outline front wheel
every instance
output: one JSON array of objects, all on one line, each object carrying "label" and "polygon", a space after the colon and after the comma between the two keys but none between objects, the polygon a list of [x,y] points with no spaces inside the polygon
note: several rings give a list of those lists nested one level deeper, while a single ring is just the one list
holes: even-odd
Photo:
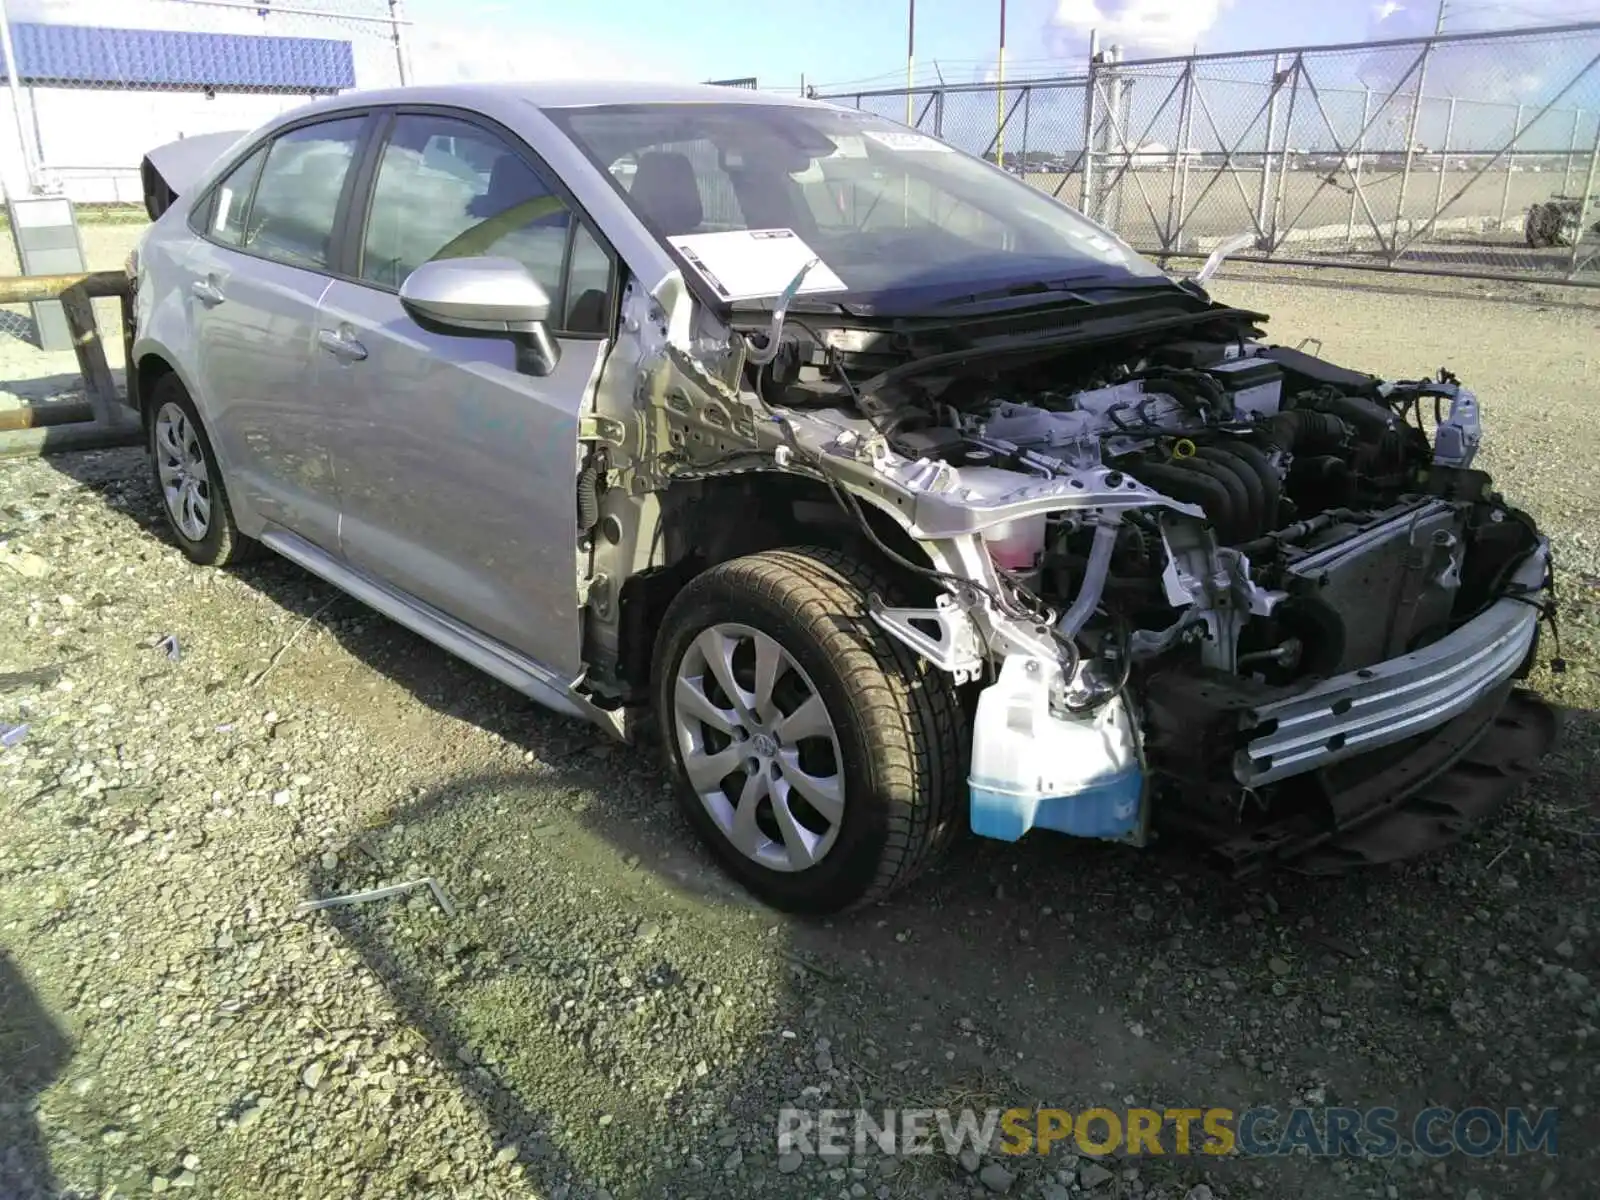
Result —
[{"label": "front wheel", "polygon": [[871,903],[904,884],[937,856],[957,827],[956,814],[964,783],[965,728],[953,682],[886,635],[870,618],[867,598],[875,591],[889,600],[892,588],[876,572],[848,556],[816,548],[766,552],[720,564],[691,582],[670,605],[658,640],[654,672],[656,713],[687,818],[728,870],[763,900],[786,911],[820,914]]}]

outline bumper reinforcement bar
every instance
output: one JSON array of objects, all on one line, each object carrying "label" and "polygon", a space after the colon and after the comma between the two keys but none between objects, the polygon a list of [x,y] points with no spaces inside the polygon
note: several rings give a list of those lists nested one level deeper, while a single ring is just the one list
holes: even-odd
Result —
[{"label": "bumper reinforcement bar", "polygon": [[1234,776],[1245,786],[1257,786],[1324,767],[1424,733],[1451,720],[1515,677],[1535,642],[1548,567],[1548,542],[1542,541],[1516,571],[1510,585],[1519,595],[1501,599],[1475,618],[1438,641],[1412,653],[1325,680],[1299,695],[1255,706],[1245,716],[1247,726],[1263,729],[1234,758]]}]

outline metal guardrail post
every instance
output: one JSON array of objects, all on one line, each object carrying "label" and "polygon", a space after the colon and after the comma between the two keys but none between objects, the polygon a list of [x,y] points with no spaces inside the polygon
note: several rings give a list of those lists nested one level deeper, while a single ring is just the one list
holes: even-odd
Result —
[{"label": "metal guardrail post", "polygon": [[138,419],[120,400],[94,316],[92,300],[98,297],[122,297],[125,305],[131,283],[121,271],[105,271],[77,275],[0,277],[0,304],[59,299],[65,314],[93,420],[0,432],[0,456],[123,444],[136,440],[140,430]]}]

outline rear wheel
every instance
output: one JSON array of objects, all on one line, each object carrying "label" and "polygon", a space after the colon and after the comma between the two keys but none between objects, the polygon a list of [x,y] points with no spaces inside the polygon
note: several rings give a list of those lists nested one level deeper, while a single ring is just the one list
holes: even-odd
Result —
[{"label": "rear wheel", "polygon": [[235,525],[218,464],[195,406],[177,376],[169,373],[157,382],[151,394],[148,444],[154,480],[173,539],[190,559],[202,565],[223,566],[246,560],[259,550],[259,544],[241,534]]},{"label": "rear wheel", "polygon": [[957,827],[957,808],[964,784],[964,723],[952,680],[886,636],[868,615],[868,595],[892,596],[887,580],[850,557],[815,548],[765,552],[721,564],[689,583],[664,616],[655,661],[656,712],[687,818],[729,871],[766,902],[791,912],[826,913],[878,900],[907,882],[937,856]]}]

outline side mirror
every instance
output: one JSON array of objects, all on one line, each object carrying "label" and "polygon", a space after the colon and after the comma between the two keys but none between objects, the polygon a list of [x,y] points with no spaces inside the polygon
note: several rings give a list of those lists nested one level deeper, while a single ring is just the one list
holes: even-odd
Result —
[{"label": "side mirror", "polygon": [[482,256],[430,261],[413,270],[401,286],[399,297],[404,310],[423,328],[444,334],[511,338],[518,344],[519,368],[536,375],[547,375],[559,360],[559,348],[547,329],[552,302],[540,283],[519,263],[510,258]]}]

